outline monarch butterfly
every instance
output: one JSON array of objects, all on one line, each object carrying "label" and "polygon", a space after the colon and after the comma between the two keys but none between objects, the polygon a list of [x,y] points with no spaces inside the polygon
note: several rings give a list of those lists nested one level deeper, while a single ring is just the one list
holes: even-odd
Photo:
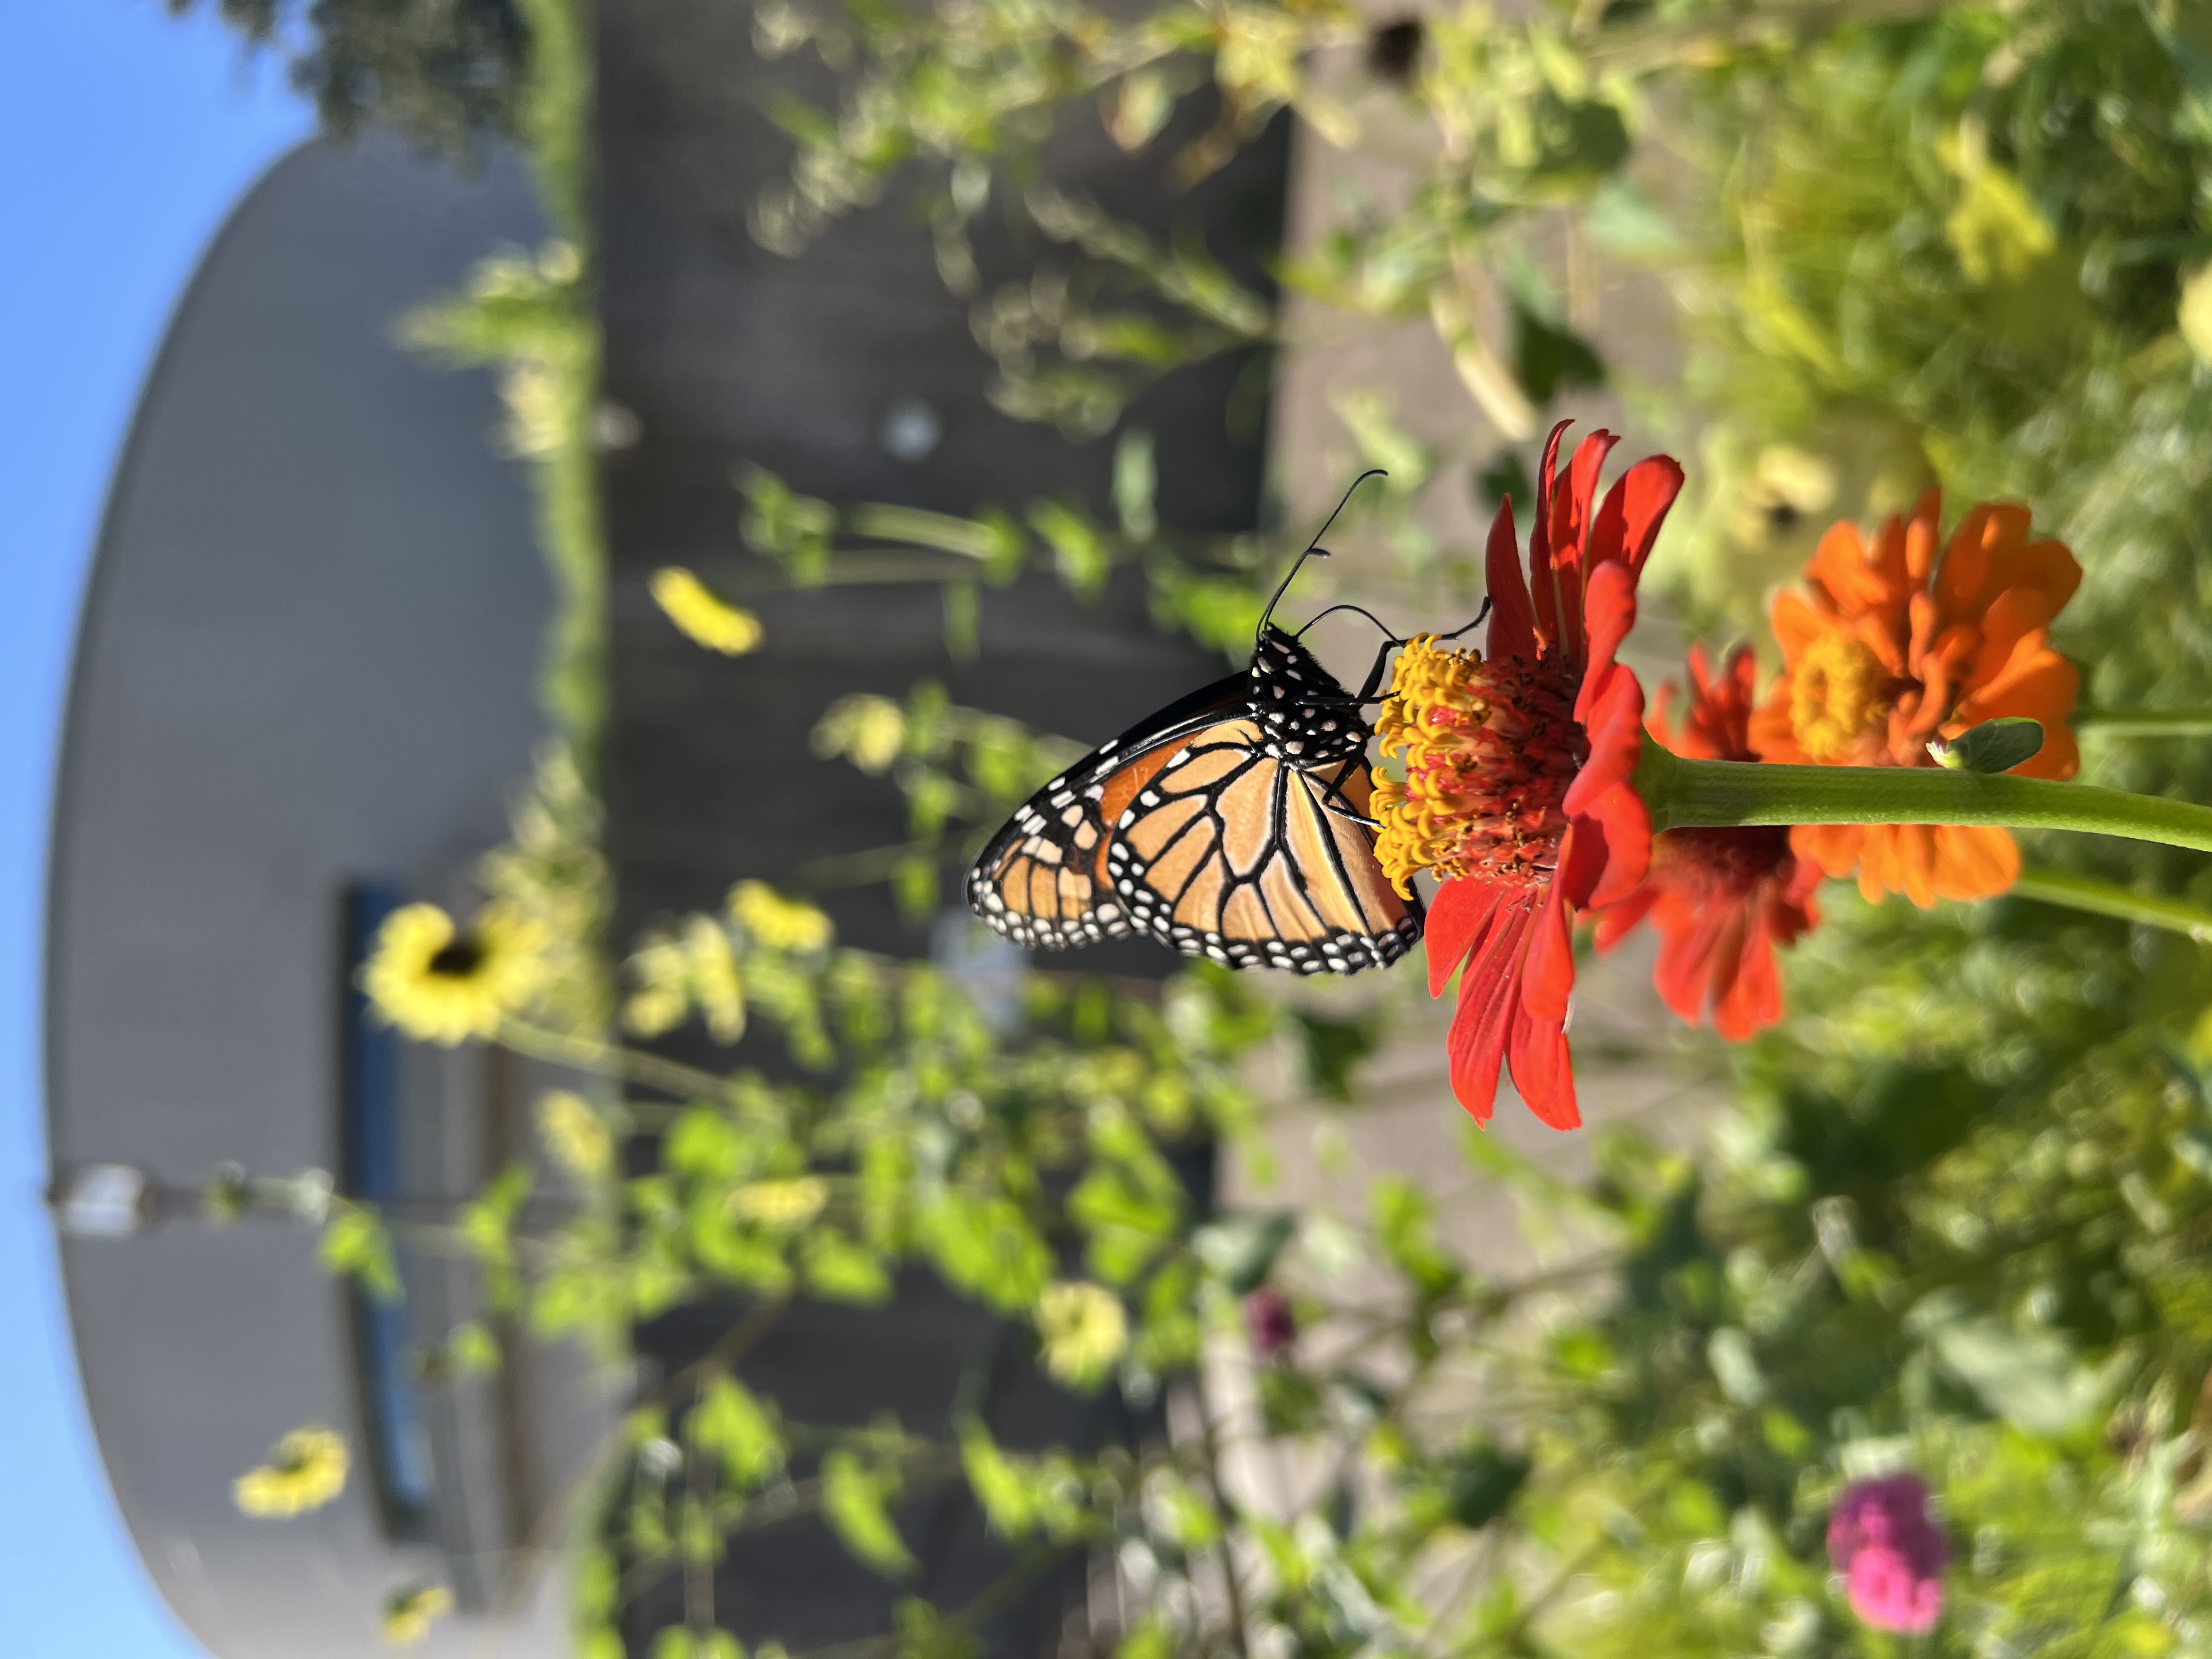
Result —
[{"label": "monarch butterfly", "polygon": [[1350,696],[1294,636],[1271,625],[1272,611],[1306,556],[1327,556],[1316,538],[1263,612],[1249,666],[1167,706],[1046,784],[991,840],[968,877],[970,908],[999,934],[1027,948],[1061,949],[1138,933],[1234,968],[1261,966],[1346,974],[1395,962],[1421,938],[1423,907],[1395,892],[1376,860],[1365,751],[1373,731],[1361,708],[1372,701],[1394,639],[1386,641],[1358,696]]}]

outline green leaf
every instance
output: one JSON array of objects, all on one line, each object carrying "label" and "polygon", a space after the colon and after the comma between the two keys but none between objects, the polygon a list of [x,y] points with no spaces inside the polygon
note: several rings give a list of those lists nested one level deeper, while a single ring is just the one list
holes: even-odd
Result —
[{"label": "green leaf", "polygon": [[1516,380],[1533,401],[1540,405],[1550,401],[1561,389],[1601,386],[1606,381],[1604,363],[1589,343],[1565,326],[1556,324],[1516,298],[1512,304],[1510,315],[1513,370]]},{"label": "green leaf", "polygon": [[1033,1307],[1054,1269],[1051,1252],[1016,1203],[1003,1195],[978,1195],[957,1188],[947,1190],[922,1212],[917,1223],[917,1240],[938,1270],[953,1287],[1004,1313],[1019,1314]]},{"label": "green leaf", "polygon": [[1297,1216],[1294,1211],[1231,1216],[1200,1229],[1192,1237],[1192,1248],[1201,1261],[1236,1297],[1246,1296],[1267,1279],[1281,1251],[1297,1230]]},{"label": "green leaf", "polygon": [[959,662],[972,662],[979,654],[980,599],[976,584],[971,581],[946,582],[943,588],[944,639],[948,654]]},{"label": "green leaf", "polygon": [[1463,1446],[1449,1464],[1445,1489],[1448,1515],[1457,1525],[1477,1530],[1504,1513],[1527,1480],[1533,1466],[1527,1458],[1501,1452],[1485,1439],[1478,1438]]},{"label": "green leaf", "polygon": [[981,1644],[957,1621],[946,1619],[927,1602],[915,1597],[901,1601],[894,1610],[894,1621],[897,1628],[896,1659],[976,1659]]},{"label": "green leaf", "polygon": [[1310,1091],[1343,1105],[1352,1103],[1352,1074],[1355,1067],[1375,1052],[1380,1042],[1380,1021],[1372,1015],[1340,1021],[1304,1011],[1295,1011],[1291,1017],[1299,1038],[1305,1085]]},{"label": "green leaf", "polygon": [[1131,542],[1148,542],[1158,531],[1155,500],[1157,483],[1153,439],[1149,430],[1133,427],[1125,431],[1115,447],[1113,463],[1112,496],[1121,532]]},{"label": "green leaf", "polygon": [[1370,1196],[1375,1231],[1388,1256],[1423,1297],[1433,1298],[1447,1293],[1459,1284],[1462,1269],[1440,1247],[1434,1237],[1431,1202],[1412,1182],[1401,1177],[1384,1176],[1375,1182]]},{"label": "green leaf", "polygon": [[1030,507],[1030,522],[1052,549],[1060,578],[1072,592],[1085,600],[1095,599],[1103,589],[1112,568],[1113,550],[1103,533],[1078,507],[1051,501],[1039,501]]},{"label": "green leaf", "polygon": [[1982,722],[1945,745],[1931,745],[1931,752],[1941,766],[1988,775],[2001,774],[2019,766],[2039,753],[2045,742],[2043,727],[2036,720],[2022,717],[2002,717]]},{"label": "green leaf", "polygon": [[714,1180],[734,1178],[750,1168],[744,1139],[726,1114],[708,1107],[694,1107],[684,1111],[671,1127],[662,1145],[662,1162],[667,1169],[681,1175]]},{"label": "green leaf", "polygon": [[319,1256],[326,1271],[353,1279],[376,1300],[394,1304],[401,1298],[402,1289],[392,1252],[390,1238],[375,1211],[365,1206],[334,1200],[319,1249]]},{"label": "green leaf", "polygon": [[2109,1391],[2106,1381],[2078,1363],[2063,1338],[2051,1331],[2021,1332],[1994,1318],[1978,1316],[1942,1321],[1928,1334],[1929,1345],[1945,1367],[1975,1393],[1992,1413],[2027,1433],[2056,1437],[2075,1428],[2102,1405]]},{"label": "green leaf", "polygon": [[818,1228],[807,1234],[803,1245],[804,1269],[808,1287],[824,1298],[872,1306],[888,1300],[894,1286],[886,1263],[875,1251],[836,1231]]},{"label": "green leaf", "polygon": [[823,1507],[826,1520],[848,1551],[858,1559],[887,1577],[903,1577],[915,1570],[916,1563],[901,1537],[889,1511],[889,1504],[898,1494],[902,1482],[895,1467],[867,1464],[850,1450],[836,1450],[824,1457],[822,1474]]},{"label": "green leaf", "polygon": [[1528,175],[1548,187],[1548,193],[1575,193],[1587,190],[1622,165],[1629,153],[1632,142],[1620,109],[1602,100],[1568,99],[1548,93],[1540,100],[1534,112],[1534,137],[1538,149]]},{"label": "green leaf", "polygon": [[720,1460],[732,1486],[741,1492],[750,1491],[783,1468],[786,1459],[785,1445],[772,1413],[735,1379],[725,1374],[708,1384],[685,1424],[685,1431],[694,1445]]}]

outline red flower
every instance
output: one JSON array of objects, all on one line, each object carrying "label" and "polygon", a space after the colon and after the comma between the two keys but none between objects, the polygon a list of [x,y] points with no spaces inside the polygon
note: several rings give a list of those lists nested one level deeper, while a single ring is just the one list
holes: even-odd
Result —
[{"label": "red flower", "polygon": [[1533,1112],[1558,1129],[1580,1124],[1565,1030],[1574,975],[1571,932],[1575,912],[1620,901],[1644,878],[1651,848],[1650,815],[1631,784],[1642,743],[1643,690],[1613,655],[1636,619],[1636,581],[1684,476],[1673,459],[1656,456],[1632,465],[1594,510],[1598,475],[1615,438],[1601,430],[1580,443],[1568,467],[1557,466],[1564,422],[1546,444],[1524,580],[1510,500],[1500,507],[1488,544],[1488,583],[1492,608],[1486,656],[1420,636],[1402,652],[1377,727],[1384,752],[1407,755],[1404,784],[1377,776],[1378,858],[1402,892],[1416,870],[1429,869],[1443,882],[1428,909],[1427,947],[1432,995],[1465,963],[1449,1046],[1454,1093],[1480,1122],[1491,1117],[1501,1062]]},{"label": "red flower", "polygon": [[[1790,943],[1818,924],[1814,894],[1823,876],[1817,864],[1794,855],[1787,826],[1680,830],[1658,836],[1644,883],[1595,917],[1595,943],[1601,951],[1609,950],[1648,916],[1662,940],[1654,981],[1667,1006],[1692,1025],[1709,1006],[1715,1030],[1735,1042],[1780,1018],[1783,1006],[1773,946]],[[1662,689],[1650,726],[1652,736],[1677,753],[1691,758],[1753,761],[1747,728],[1755,701],[1755,664],[1750,648],[1739,647],[1714,679],[1703,649],[1692,647],[1688,664],[1693,693],[1680,732],[1671,738],[1665,729],[1672,685]]]}]

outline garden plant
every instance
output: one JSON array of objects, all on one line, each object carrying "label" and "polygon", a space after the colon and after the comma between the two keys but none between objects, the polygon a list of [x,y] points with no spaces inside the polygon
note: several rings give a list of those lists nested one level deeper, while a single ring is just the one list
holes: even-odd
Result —
[{"label": "garden plant", "polygon": [[[1386,550],[1361,580],[1416,624],[1375,712],[1374,808],[1382,870],[1428,902],[1425,959],[1311,994],[1201,961],[1155,984],[1086,976],[1081,956],[1030,957],[1010,1010],[936,966],[844,948],[817,904],[734,871],[726,905],[617,940],[596,835],[592,240],[575,179],[588,101],[574,17],[531,4],[533,143],[567,213],[556,248],[490,264],[414,333],[451,356],[503,361],[516,451],[536,460],[571,606],[550,686],[564,725],[470,916],[414,906],[392,919],[364,981],[382,1018],[424,1042],[500,1042],[590,1074],[538,1108],[564,1206],[532,1208],[520,1165],[441,1229],[331,1200],[325,1259],[388,1292],[395,1238],[477,1255],[497,1319],[450,1334],[429,1371],[497,1366],[507,1344],[580,1336],[618,1357],[636,1323],[690,1300],[743,1304],[709,1359],[634,1402],[574,1518],[579,1651],[611,1659],[642,1587],[680,1581],[685,1619],[647,1637],[654,1659],[732,1655],[710,1567],[757,1529],[818,1516],[868,1573],[910,1575],[900,1496],[965,1481],[1025,1580],[1069,1558],[1103,1562],[1119,1597],[1088,1639],[1124,1659],[1475,1659],[1486,1655],[2183,1655],[2212,1643],[2212,11],[2190,0],[1622,0],[1374,14],[1328,0],[950,0],[906,7],[759,0],[759,50],[818,58],[834,95],[777,107],[793,169],[755,214],[760,240],[793,254],[841,214],[912,207],[995,366],[1000,408],[1117,447],[1113,503],[984,502],[967,519],[806,497],[758,468],[743,479],[744,536],[777,583],[823,584],[857,544],[939,560],[949,642],[972,641],[975,586],[1048,571],[1083,597],[1133,571],[1159,622],[1243,659],[1270,585],[1311,530],[1204,539],[1160,524],[1132,398],[1197,360],[1297,352],[1321,320],[1430,329],[1486,434],[1439,447],[1398,426],[1387,386],[1338,389],[1349,465],[1392,473],[1340,531]],[[1059,1386],[1118,1395],[1158,1427],[1118,1444],[1011,1449],[980,1422],[825,1424],[748,1382],[745,1354],[799,1298],[879,1304],[916,1268],[1023,1328]],[[1364,168],[1265,289],[1234,280],[1195,238],[1161,246],[1044,181],[1054,136],[1091,122],[1142,155],[1187,99],[1212,112],[1201,138],[1157,158],[1168,184],[1205,175],[1279,119]],[[922,686],[822,709],[816,744],[905,794],[913,836],[878,870],[925,921],[994,829],[1085,745]],[[1342,1125],[1382,1105],[1370,1056],[1418,1042],[1463,1106],[1457,1174],[1353,1158]],[[1650,934],[1669,1027],[1627,1053],[1575,1051],[1577,976]],[[1676,1120],[1581,1128],[1577,1066],[1677,1074],[1704,1104]],[[240,1504],[281,1516],[337,1491],[345,1452],[307,1427],[240,1484]],[[869,1652],[927,1659],[977,1651],[1004,1590],[959,1607],[910,1599]],[[1662,297],[1680,364],[1632,375],[1605,361],[1606,302],[1624,288]],[[675,568],[653,595],[696,649],[752,650],[761,619]],[[987,214],[1017,221],[1041,253],[1030,281],[983,293],[967,240]],[[1504,1081],[1549,1129],[1588,1141],[1584,1179],[1492,1127]],[[1496,1261],[1450,1245],[1455,1206],[1516,1201],[1527,1241]],[[1318,1121],[1323,1190],[1268,1202],[1271,1147]],[[1203,1143],[1243,1164],[1260,1202],[1226,1206],[1182,1179],[1177,1153]],[[1493,527],[1484,547],[1451,546],[1419,509],[1444,491],[1473,492]],[[387,1628],[410,1640],[445,1608],[433,1585],[396,1591]],[[1631,640],[1655,622],[1697,643],[1662,673]],[[1553,428],[1602,394],[1626,445]],[[727,1063],[680,1064],[655,1042],[696,1024]],[[1316,608],[1346,584],[1322,568],[1292,591]]]}]

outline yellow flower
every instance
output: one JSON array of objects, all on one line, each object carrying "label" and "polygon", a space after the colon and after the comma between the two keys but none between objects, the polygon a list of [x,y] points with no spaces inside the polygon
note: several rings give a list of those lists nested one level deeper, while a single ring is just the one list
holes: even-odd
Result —
[{"label": "yellow flower", "polygon": [[466,932],[458,931],[451,917],[435,905],[417,902],[392,912],[380,928],[360,981],[379,1016],[410,1036],[448,1045],[495,1033],[502,1017],[526,1005],[544,980],[542,929],[497,903],[484,907]]},{"label": "yellow flower", "polygon": [[781,1231],[798,1231],[810,1224],[823,1209],[830,1195],[827,1183],[820,1177],[808,1176],[753,1182],[734,1189],[726,1202],[730,1215]]},{"label": "yellow flower", "polygon": [[713,1038],[722,1044],[733,1043],[743,1036],[745,1025],[745,1004],[735,955],[727,933],[715,920],[704,915],[690,918],[684,939],[691,963],[691,989]]},{"label": "yellow flower", "polygon": [[1034,1315],[1042,1339],[1046,1368],[1052,1376],[1072,1387],[1088,1389],[1100,1382],[1128,1346],[1127,1320],[1120,1298],[1102,1286],[1086,1282],[1060,1282],[1045,1287]]},{"label": "yellow flower", "polygon": [[907,732],[906,715],[898,702],[872,694],[854,694],[841,698],[830,706],[813,729],[811,740],[816,753],[826,759],[843,756],[862,773],[880,776],[897,760],[904,745]]},{"label": "yellow flower", "polygon": [[678,630],[701,647],[730,656],[742,655],[757,648],[764,632],[757,617],[720,599],[690,569],[680,567],[666,567],[657,571],[650,580],[650,593]]},{"label": "yellow flower", "polygon": [[677,1027],[696,1005],[717,1042],[732,1043],[742,1036],[745,1025],[745,1002],[735,952],[725,927],[712,917],[695,915],[679,934],[656,933],[649,936],[629,961],[629,970],[639,987],[624,1005],[623,1018],[629,1029],[641,1036],[655,1036]]},{"label": "yellow flower", "polygon": [[801,955],[823,950],[830,944],[835,931],[827,915],[809,903],[784,898],[766,884],[754,880],[738,884],[728,896],[728,909],[756,944],[775,950]]},{"label": "yellow flower", "polygon": [[305,1426],[289,1432],[273,1447],[269,1462],[247,1472],[234,1482],[234,1498],[238,1510],[249,1516],[267,1518],[289,1517],[319,1509],[337,1497],[346,1484],[350,1459],[345,1440],[332,1430]]},{"label": "yellow flower", "polygon": [[381,1629],[385,1640],[394,1646],[414,1646],[428,1637],[432,1622],[452,1610],[454,1597],[444,1586],[425,1586],[395,1593],[386,1600]]},{"label": "yellow flower", "polygon": [[554,1091],[541,1097],[538,1109],[538,1124],[541,1138],[554,1161],[571,1175],[586,1181],[605,1176],[613,1167],[616,1146],[614,1135],[597,1112],[580,1096],[568,1091]]}]

